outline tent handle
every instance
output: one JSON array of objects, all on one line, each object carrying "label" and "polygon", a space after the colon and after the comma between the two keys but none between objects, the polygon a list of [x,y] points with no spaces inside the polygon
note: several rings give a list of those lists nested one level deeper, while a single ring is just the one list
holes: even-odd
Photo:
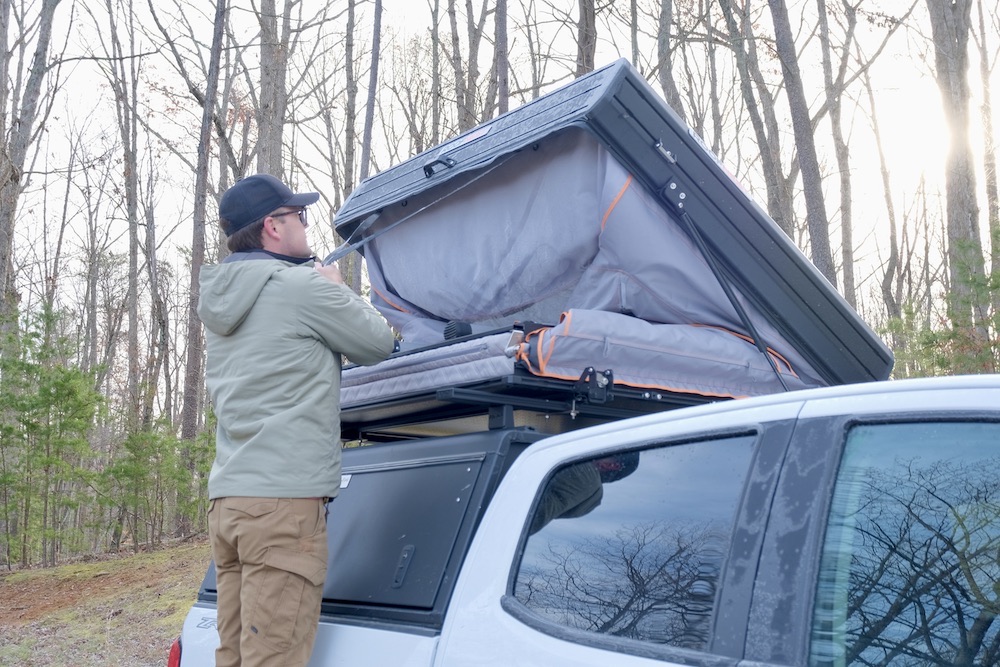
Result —
[{"label": "tent handle", "polygon": [[454,159],[447,157],[442,157],[427,163],[422,167],[426,178],[431,178],[435,172],[434,165],[441,165],[447,168],[453,168],[457,163]]}]

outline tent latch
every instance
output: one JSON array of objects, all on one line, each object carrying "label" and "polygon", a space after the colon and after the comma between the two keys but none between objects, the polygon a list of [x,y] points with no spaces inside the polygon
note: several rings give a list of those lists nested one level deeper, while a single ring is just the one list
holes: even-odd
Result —
[{"label": "tent latch", "polygon": [[573,386],[576,399],[593,404],[603,404],[613,399],[613,371],[609,369],[599,372],[592,367],[587,367]]}]

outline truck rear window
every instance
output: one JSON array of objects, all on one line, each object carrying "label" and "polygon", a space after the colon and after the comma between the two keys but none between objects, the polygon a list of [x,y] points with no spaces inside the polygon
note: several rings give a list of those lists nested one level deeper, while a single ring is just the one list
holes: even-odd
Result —
[{"label": "truck rear window", "polygon": [[729,546],[736,513],[750,466],[755,438],[750,436],[662,447],[579,462],[555,472],[538,500],[515,586],[515,597],[532,611],[551,622],[581,630],[691,649],[705,649],[709,641],[720,575]]}]

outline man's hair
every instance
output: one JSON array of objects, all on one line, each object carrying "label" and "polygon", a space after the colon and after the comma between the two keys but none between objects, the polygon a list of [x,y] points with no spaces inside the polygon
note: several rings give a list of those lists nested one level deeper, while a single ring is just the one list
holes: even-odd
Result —
[{"label": "man's hair", "polygon": [[[244,252],[263,248],[261,236],[264,228],[264,217],[238,230],[228,237],[227,242],[227,247],[231,253],[240,252]],[[224,233],[228,228],[228,221],[221,219],[220,224]]]}]

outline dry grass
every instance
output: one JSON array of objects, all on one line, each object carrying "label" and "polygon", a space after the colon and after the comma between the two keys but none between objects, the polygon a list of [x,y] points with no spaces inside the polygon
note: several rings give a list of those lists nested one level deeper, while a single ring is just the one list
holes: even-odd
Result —
[{"label": "dry grass", "polygon": [[33,667],[80,666],[160,667],[165,664],[170,644],[179,633],[185,616],[195,598],[210,557],[207,538],[150,552],[46,569],[0,574],[0,665],[23,665]]}]

